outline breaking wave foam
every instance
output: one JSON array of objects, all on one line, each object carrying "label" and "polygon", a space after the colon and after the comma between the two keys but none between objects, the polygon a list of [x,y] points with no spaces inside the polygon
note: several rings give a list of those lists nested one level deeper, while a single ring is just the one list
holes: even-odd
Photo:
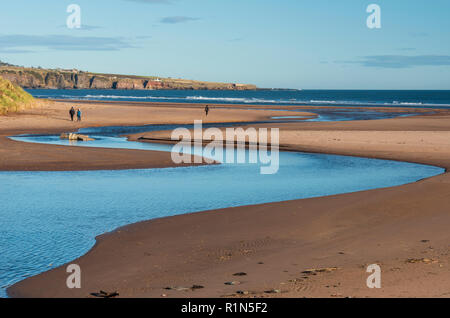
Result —
[{"label": "breaking wave foam", "polygon": [[158,100],[171,101],[202,102],[219,102],[233,104],[274,104],[297,105],[333,105],[362,106],[377,106],[381,105],[390,106],[406,106],[429,107],[441,106],[450,107],[450,104],[427,103],[417,102],[386,101],[384,102],[352,101],[344,100],[318,100],[310,99],[306,100],[296,99],[270,99],[251,97],[252,98],[240,97],[218,97],[197,95],[197,96],[142,96],[132,95],[97,94],[78,95],[56,94],[34,94],[35,97],[39,98],[62,99],[97,100],[136,100],[147,101]]}]

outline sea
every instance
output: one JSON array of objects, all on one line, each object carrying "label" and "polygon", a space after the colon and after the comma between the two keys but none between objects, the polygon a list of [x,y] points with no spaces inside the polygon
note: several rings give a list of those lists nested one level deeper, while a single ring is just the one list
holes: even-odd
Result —
[{"label": "sea", "polygon": [[112,101],[133,101],[187,103],[203,103],[268,105],[303,106],[327,106],[360,107],[366,106],[375,107],[382,107],[391,106],[419,108],[450,108],[450,90],[298,90],[276,89],[265,89],[245,91],[199,90],[87,90],[33,89],[26,89],[29,93],[38,98],[53,99],[66,99]]}]

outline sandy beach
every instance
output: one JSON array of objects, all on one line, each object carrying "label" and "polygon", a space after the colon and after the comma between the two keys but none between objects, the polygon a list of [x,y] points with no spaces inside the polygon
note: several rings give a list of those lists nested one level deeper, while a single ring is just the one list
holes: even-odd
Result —
[{"label": "sandy beach", "polygon": [[[204,106],[200,105],[188,109],[174,105],[167,105],[146,103],[110,103],[112,104],[77,102],[48,102],[44,106],[18,114],[12,114],[8,116],[0,116],[0,170],[9,171],[35,170],[54,171],[81,170],[158,168],[174,166],[169,153],[152,151],[97,149],[76,148],[53,145],[26,144],[10,140],[7,136],[26,134],[53,133],[72,132],[84,127],[130,125],[134,126],[152,124],[192,124],[196,119],[211,123],[218,122],[243,122],[268,120],[273,116],[282,116],[291,115],[291,112],[282,111],[227,109],[212,109],[211,114],[206,118],[203,110]],[[68,113],[68,109],[75,104],[83,108],[84,120],[80,122],[71,122]],[[298,115],[312,116],[311,112],[303,112]]]},{"label": "sandy beach", "polygon": [[[151,220],[129,225],[97,237],[97,243],[87,254],[72,262],[80,265],[83,272],[82,288],[70,290],[65,285],[67,275],[65,265],[15,284],[7,290],[11,297],[91,297],[91,293],[100,291],[119,292],[120,297],[450,297],[450,265],[448,229],[450,225],[450,174],[445,174],[402,186],[324,197],[216,210]],[[196,118],[207,122],[237,122],[268,121],[271,117],[293,115],[280,107],[270,106],[270,110],[260,106],[244,105],[213,106],[210,116],[205,118],[202,105],[90,102],[80,103],[87,119],[81,123],[71,123],[66,112],[74,102],[49,102],[41,108],[14,115],[0,117],[0,170],[80,170],[158,168],[174,166],[168,153],[148,151],[71,147],[22,143],[9,140],[7,136],[22,134],[74,132],[78,128],[116,125],[173,124],[192,123]],[[252,127],[280,127],[280,150],[327,153],[414,162],[450,169],[450,112],[441,109],[434,114],[367,121],[337,122],[301,122],[258,124]],[[366,285],[366,266],[375,263],[382,267],[382,289],[369,289]],[[153,132],[130,136],[130,140],[141,138],[167,140],[170,132]],[[294,115],[312,116],[311,111]],[[405,113],[414,110],[394,108]]]}]

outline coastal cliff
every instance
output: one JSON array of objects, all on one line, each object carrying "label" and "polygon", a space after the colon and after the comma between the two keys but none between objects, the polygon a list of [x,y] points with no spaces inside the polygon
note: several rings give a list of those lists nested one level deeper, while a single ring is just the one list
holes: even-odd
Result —
[{"label": "coastal cliff", "polygon": [[149,77],[126,75],[106,74],[102,74],[87,72],[76,70],[29,68],[7,65],[0,65],[0,76],[24,88],[63,89],[124,89],[147,90],[170,89],[168,90],[186,89],[199,90],[203,89],[208,90],[254,90],[258,88],[255,85],[231,83],[220,83],[168,78]]}]

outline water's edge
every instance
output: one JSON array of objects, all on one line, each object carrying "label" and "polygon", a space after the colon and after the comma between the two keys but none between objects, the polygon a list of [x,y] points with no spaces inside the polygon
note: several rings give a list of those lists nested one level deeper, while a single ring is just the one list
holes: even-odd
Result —
[{"label": "water's edge", "polygon": [[[161,217],[151,218],[142,220],[117,227],[114,230],[106,232],[95,237],[95,242],[88,250],[88,251],[80,256],[81,258],[85,255],[97,245],[98,239],[104,236],[115,232],[119,229],[126,227],[131,226],[138,223],[145,222],[156,219],[158,219]],[[444,170],[439,173],[418,180],[412,181],[417,182],[430,178],[434,177],[446,172],[445,168],[425,164],[421,163],[412,162],[410,163],[415,164],[437,168]],[[313,154],[308,152],[299,151],[295,149],[282,149],[283,152],[296,152],[302,154]],[[393,187],[394,186],[403,186],[412,182],[397,185],[392,185],[384,187],[376,188],[376,189]],[[11,139],[25,141],[21,139],[25,136],[12,136]],[[277,201],[270,201],[273,202],[285,202],[295,200],[300,200],[304,198],[293,199]],[[354,157],[358,157],[358,156],[345,155],[333,154],[338,156],[351,158]],[[203,213],[211,210],[201,210],[203,211],[187,212],[188,213]],[[397,160],[378,158],[375,160],[393,161]],[[87,128],[83,130],[88,131],[90,129],[95,129],[93,130],[101,129],[99,126],[94,128]],[[136,142],[131,143],[131,142],[124,138],[126,141],[126,143],[133,144],[140,144],[142,143]],[[367,191],[367,189],[363,189],[358,191],[346,192],[344,193],[350,193],[362,191]],[[6,288],[6,295],[8,289],[18,283],[16,282],[12,285]],[[169,218],[175,215],[171,215],[169,216],[164,216],[161,218]],[[40,273],[32,276],[39,275],[47,271],[43,271]],[[137,149],[133,146],[130,148],[125,149]],[[160,151],[170,151],[166,149]],[[172,169],[181,169],[179,168],[169,168]],[[29,137],[34,136],[32,135],[28,135]],[[59,266],[57,267],[64,266],[64,264]],[[366,157],[359,157],[361,158],[368,158]],[[320,153],[323,154],[329,154],[327,153]],[[374,159],[374,157],[368,159]],[[142,170],[141,168],[136,170]],[[253,203],[248,205],[254,205]],[[260,203],[263,204],[268,204],[266,203]],[[241,206],[246,206],[244,205],[238,205]]]}]

